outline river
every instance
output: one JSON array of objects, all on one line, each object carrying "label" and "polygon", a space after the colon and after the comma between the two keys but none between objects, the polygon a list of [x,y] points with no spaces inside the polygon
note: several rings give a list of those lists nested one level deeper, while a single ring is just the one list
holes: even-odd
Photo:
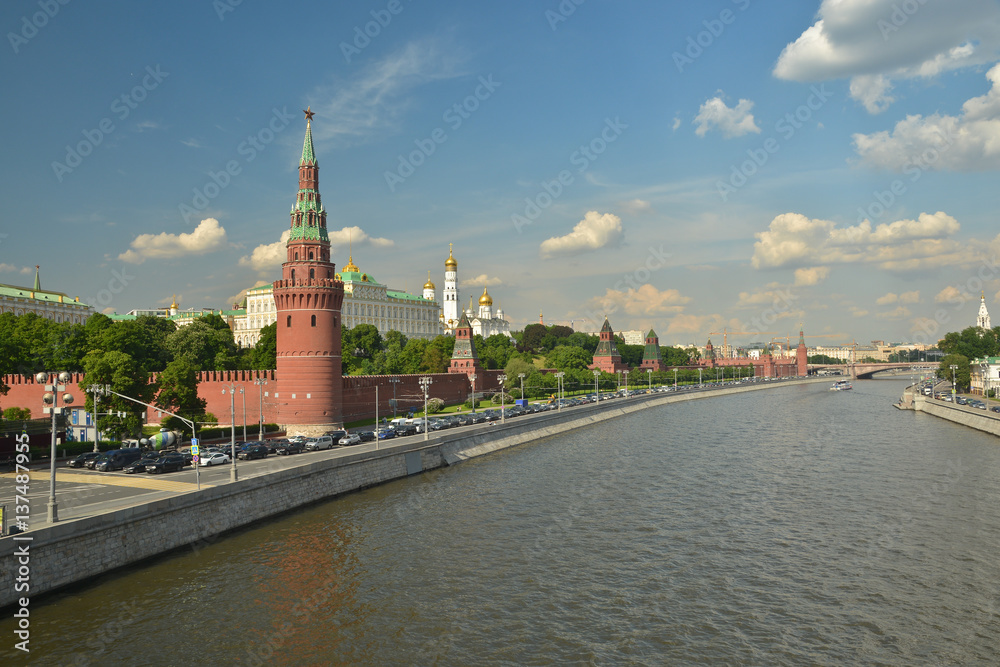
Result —
[{"label": "river", "polygon": [[[330,501],[183,550],[32,603],[30,664],[165,665],[220,664],[329,665],[758,664],[762,665],[931,664],[996,665],[1000,660],[1000,442],[997,438],[923,414],[893,409],[905,383],[898,380],[857,381],[851,392],[831,392],[822,384],[795,386],[663,406]],[[0,659],[24,661],[14,645],[12,618],[0,620]]]}]

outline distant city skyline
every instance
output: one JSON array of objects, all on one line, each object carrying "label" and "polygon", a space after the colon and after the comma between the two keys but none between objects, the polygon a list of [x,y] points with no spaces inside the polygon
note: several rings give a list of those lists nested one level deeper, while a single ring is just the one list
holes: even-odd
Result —
[{"label": "distant city skyline", "polygon": [[[826,336],[822,344],[878,340],[925,343],[975,324],[981,292],[992,310],[1000,300],[1000,237],[992,216],[998,196],[992,182],[1000,156],[1000,6],[985,0],[903,4],[893,0],[830,0],[774,6],[743,0],[690,3],[415,3],[393,0],[361,6],[231,4],[224,2],[189,5],[9,3],[0,9],[7,45],[0,50],[6,79],[0,283],[29,287],[40,264],[42,288],[77,297],[104,313],[168,305],[175,295],[182,308],[228,308],[249,288],[278,278],[302,143],[302,109],[311,108],[320,182],[337,269],[353,261],[389,287],[420,295],[429,272],[440,297],[449,244],[453,242],[463,303],[487,287],[516,331],[539,319],[595,333],[606,315],[616,331],[655,329],[662,345],[698,344],[722,329]],[[767,340],[763,334],[731,336],[732,345]]]}]

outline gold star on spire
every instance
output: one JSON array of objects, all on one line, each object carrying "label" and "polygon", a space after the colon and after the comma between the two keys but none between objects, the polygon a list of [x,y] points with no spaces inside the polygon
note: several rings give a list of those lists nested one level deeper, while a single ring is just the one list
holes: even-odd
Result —
[{"label": "gold star on spire", "polygon": [[311,121],[312,118],[315,114],[315,112],[311,112],[311,105],[306,107],[308,108],[307,109],[303,111],[307,120],[307,121]]}]

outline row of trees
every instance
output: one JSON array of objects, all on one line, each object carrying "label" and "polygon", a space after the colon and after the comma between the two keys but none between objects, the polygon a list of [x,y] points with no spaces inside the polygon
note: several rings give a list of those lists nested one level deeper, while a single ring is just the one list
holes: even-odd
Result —
[{"label": "row of trees", "polygon": [[[18,316],[7,313],[0,315],[0,377],[10,373],[29,377],[40,371],[64,371],[85,373],[84,391],[95,385],[108,385],[117,392],[157,406],[196,421],[206,421],[205,402],[197,396],[199,370],[274,370],[276,361],[276,324],[265,327],[255,348],[239,349],[227,323],[217,315],[208,315],[180,328],[170,320],[145,315],[132,320],[113,320],[102,314],[92,315],[85,324],[56,323],[33,314]],[[474,337],[479,357],[486,369],[505,369],[513,387],[522,372],[534,396],[552,391],[557,381],[553,375],[539,369],[564,371],[566,387],[593,387],[594,377],[589,369],[599,338],[563,327],[532,324],[511,338],[504,336]],[[383,337],[373,325],[364,324],[342,330],[343,372],[347,374],[409,374],[446,372],[453,352],[454,336],[412,339],[394,330]],[[144,407],[117,397],[99,398],[101,412],[123,413],[127,416],[101,417],[101,429],[134,435],[140,431]],[[635,368],[641,363],[644,346],[617,343],[624,362]],[[686,351],[664,346],[660,355],[668,365],[685,365],[691,363]],[[608,376],[601,379],[602,388],[616,387],[618,379]],[[658,382],[672,381],[673,374],[659,374],[653,379]],[[92,410],[93,393],[88,391],[84,405],[88,411]],[[0,395],[7,391],[0,378]]]}]

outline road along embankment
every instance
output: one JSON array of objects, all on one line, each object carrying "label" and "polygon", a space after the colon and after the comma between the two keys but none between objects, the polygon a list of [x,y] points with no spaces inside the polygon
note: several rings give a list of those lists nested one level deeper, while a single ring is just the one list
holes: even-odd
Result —
[{"label": "road along embankment", "polygon": [[830,381],[825,378],[735,385],[720,389],[648,395],[609,401],[514,419],[507,423],[469,427],[435,433],[428,438],[394,445],[383,442],[378,450],[369,448],[327,459],[315,460],[252,478],[43,527],[0,540],[0,608],[15,604],[19,598],[31,598],[176,549],[188,548],[197,551],[230,531],[322,500],[561,433],[656,406],[800,384]]},{"label": "road along embankment", "polygon": [[948,403],[918,394],[911,399],[915,411],[922,412],[972,428],[992,434],[1000,437],[1000,414]]}]

